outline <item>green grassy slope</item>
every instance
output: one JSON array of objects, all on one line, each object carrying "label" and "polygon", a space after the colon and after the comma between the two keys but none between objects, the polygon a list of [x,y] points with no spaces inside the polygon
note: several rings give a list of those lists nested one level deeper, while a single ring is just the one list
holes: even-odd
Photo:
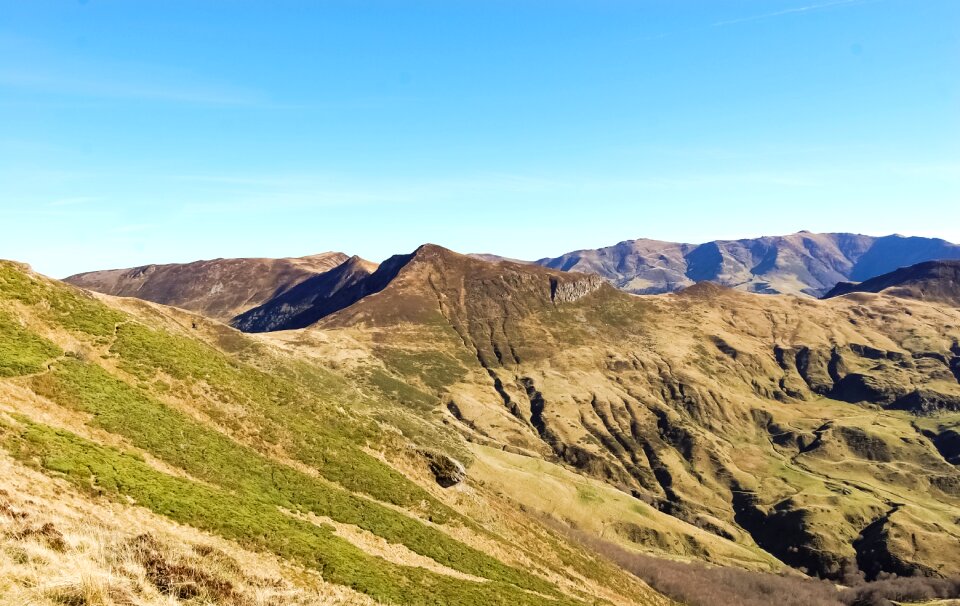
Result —
[{"label": "green grassy slope", "polygon": [[[15,264],[0,261],[0,376],[41,398],[50,409],[42,414],[26,404],[1,417],[2,447],[20,461],[75,484],[93,497],[134,504],[254,549],[268,551],[321,573],[325,580],[351,587],[389,604],[564,604],[596,602],[596,596],[555,583],[565,572],[555,564],[538,564],[536,573],[505,562],[500,554],[526,552],[449,506],[371,453],[396,446],[398,438],[355,410],[374,408],[377,403],[332,372],[280,356],[262,356],[260,368],[188,335],[146,324],[79,291],[31,274]],[[378,558],[333,533],[333,529],[296,515],[309,513],[355,527],[472,578],[454,576]],[[636,585],[624,594],[639,602],[658,597]],[[582,573],[610,582],[610,569],[583,567]],[[560,560],[578,552],[569,546],[556,550]],[[464,542],[464,533],[481,541]],[[497,546],[486,553],[479,544]],[[95,436],[111,436],[107,444]]]}]

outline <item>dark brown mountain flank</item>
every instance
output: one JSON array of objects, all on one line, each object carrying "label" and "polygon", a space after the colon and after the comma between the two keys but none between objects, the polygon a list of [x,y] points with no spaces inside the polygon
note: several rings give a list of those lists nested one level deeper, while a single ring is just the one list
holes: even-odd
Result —
[{"label": "dark brown mountain flank", "polygon": [[[329,271],[310,277],[275,297],[231,320],[231,325],[245,332],[263,332],[306,327],[328,314],[354,303],[369,292],[371,274],[376,270],[376,265],[354,256]],[[385,271],[389,271],[389,263],[384,263]]]},{"label": "dark brown mountain flank", "polygon": [[149,265],[127,269],[104,270],[78,274],[64,279],[69,283],[94,291],[117,296],[133,297],[189,310],[224,322],[285,292],[308,278],[327,271],[348,260],[348,256],[338,252],[329,252],[306,257],[273,259],[259,258],[215,259],[182,264]]},{"label": "dark brown mountain flank", "polygon": [[830,298],[857,292],[880,293],[901,297],[944,303],[960,307],[960,261],[930,261],[907,267],[857,283],[844,282],[838,284],[826,294],[824,298]]},{"label": "dark brown mountain flank", "polygon": [[[303,282],[295,288],[236,318],[231,324],[247,333],[304,328],[347,308],[340,321],[382,323],[402,318],[418,320],[433,314],[439,298],[458,297],[473,286],[477,296],[462,300],[465,316],[475,312],[485,316],[497,312],[489,306],[502,306],[516,313],[528,306],[546,305],[575,298],[603,285],[599,277],[559,272],[535,266],[510,262],[494,263],[458,254],[438,246],[427,243],[410,254],[392,256],[371,273],[369,265],[356,258],[331,271]],[[451,293],[450,288],[461,289]]]},{"label": "dark brown mountain flank", "polygon": [[557,269],[596,273],[606,278],[619,288],[637,294],[655,294],[675,291],[699,281],[708,280],[748,292],[822,295],[840,281],[862,281],[904,266],[935,259],[960,259],[960,246],[938,239],[898,236],[874,237],[845,233],[815,234],[807,231],[789,235],[750,239],[715,241],[702,244],[682,244],[643,239],[627,241],[605,248],[575,251],[558,257],[541,259],[538,264]]},{"label": "dark brown mountain flank", "polygon": [[592,275],[560,272],[527,264],[506,261],[492,263],[456,253],[439,246],[429,244],[419,247],[413,254],[390,258],[371,278],[378,284],[374,294],[331,318],[325,324],[337,325],[361,323],[389,325],[399,321],[418,322],[456,318],[457,323],[463,325],[472,322],[506,321],[526,316],[538,310],[549,309],[561,304],[575,301],[605,286],[604,280]]}]

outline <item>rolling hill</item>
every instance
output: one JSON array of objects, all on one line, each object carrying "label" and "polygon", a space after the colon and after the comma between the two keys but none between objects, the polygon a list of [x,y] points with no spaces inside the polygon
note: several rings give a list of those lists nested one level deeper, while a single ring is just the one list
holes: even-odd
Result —
[{"label": "rolling hill", "polygon": [[329,252],[306,257],[273,259],[257,258],[217,259],[181,264],[149,265],[126,269],[103,270],[78,274],[65,278],[66,282],[105,294],[133,297],[186,309],[224,322],[285,292],[308,278],[327,271],[347,261],[349,256],[338,252]]},{"label": "rolling hill", "polygon": [[[305,332],[273,333],[267,337],[361,373],[370,364],[383,364],[393,375],[442,401],[447,422],[468,439],[485,477],[530,508],[550,510],[643,549],[726,564],[775,569],[779,560],[818,576],[837,579],[851,566],[859,566],[870,579],[882,573],[948,575],[960,572],[958,515],[960,472],[944,458],[956,455],[945,446],[960,420],[960,384],[953,373],[960,351],[960,312],[883,296],[870,302],[755,295],[705,283],[666,297],[636,297],[619,292],[590,275],[549,271],[511,263],[492,264],[431,246],[419,248],[384,289],[324,318]],[[545,475],[560,474],[564,468],[600,482],[614,493],[587,488],[558,501],[546,499]],[[653,517],[652,510],[669,515],[678,528]],[[923,535],[922,549],[902,538]],[[629,506],[644,507],[642,516],[629,515]]]}]

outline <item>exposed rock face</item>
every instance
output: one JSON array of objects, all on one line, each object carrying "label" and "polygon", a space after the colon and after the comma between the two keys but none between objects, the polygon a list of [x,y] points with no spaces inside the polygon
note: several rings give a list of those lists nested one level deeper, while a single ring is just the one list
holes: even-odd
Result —
[{"label": "exposed rock face", "polygon": [[676,291],[700,281],[711,281],[752,292],[823,295],[840,281],[865,280],[904,266],[935,259],[960,259],[960,246],[936,239],[889,236],[879,238],[845,233],[823,234],[801,232],[792,235],[730,241],[717,241],[700,244],[685,244],[643,239],[627,241],[606,248],[576,251],[554,258],[539,259],[538,264],[560,270],[594,273],[602,276],[621,289],[638,294],[653,294]]},{"label": "exposed rock face", "polygon": [[[919,414],[928,414],[940,411],[960,411],[960,393],[946,392],[939,388],[928,387],[951,377],[952,372],[948,356],[940,352],[914,352],[910,359],[901,352],[888,351],[852,342],[845,347],[815,348],[804,346],[789,351],[777,346],[776,355],[785,371],[797,373],[812,392],[850,403],[868,403],[890,408],[909,410]],[[801,395],[794,390],[793,397]]]},{"label": "exposed rock face", "polygon": [[[560,464],[601,481],[673,517],[721,538],[760,548],[787,563],[827,578],[838,578],[858,561],[858,551],[891,554],[877,559],[880,571],[914,570],[922,574],[960,573],[960,558],[947,545],[960,539],[960,473],[954,465],[953,433],[960,419],[952,406],[960,391],[953,369],[960,328],[960,311],[881,296],[867,301],[753,295],[705,282],[666,297],[633,297],[570,273],[544,273],[543,269],[504,262],[484,264],[435,248],[417,252],[383,290],[323,319],[318,327],[373,341],[380,351],[437,364],[439,358],[460,369],[439,377],[418,367],[390,367],[438,395],[454,427],[478,443]],[[681,553],[709,551],[699,539],[668,540],[669,532],[611,525],[627,538],[651,536]],[[888,511],[892,499],[903,504],[890,523],[895,530],[855,546],[859,534]],[[916,529],[932,547],[915,551],[902,535]]]},{"label": "exposed rock face", "polygon": [[424,450],[420,452],[428,460],[429,467],[439,485],[445,488],[449,488],[462,482],[466,479],[466,470],[462,463],[451,457],[443,453],[432,451]]},{"label": "exposed rock face", "polygon": [[931,430],[922,431],[924,435],[929,438],[945,460],[955,465],[960,465],[960,430],[943,428],[939,431]]},{"label": "exposed rock face", "polygon": [[267,259],[259,258],[219,259],[182,264],[150,265],[126,269],[105,270],[79,274],[65,278],[66,282],[91,290],[116,296],[135,297],[158,303],[183,308],[224,322],[285,292],[309,278],[327,271],[347,261],[348,257],[342,253],[330,252],[302,258]]},{"label": "exposed rock face", "polygon": [[556,279],[551,279],[551,299],[556,302],[563,303],[569,303],[574,302],[595,291],[603,285],[604,281],[598,276],[586,276],[582,279],[562,282]]},{"label": "exposed rock face", "polygon": [[823,297],[830,298],[858,292],[875,293],[882,293],[900,297],[936,302],[960,307],[960,261],[930,261],[898,269],[892,272],[871,278],[859,283],[842,282],[838,284]]}]

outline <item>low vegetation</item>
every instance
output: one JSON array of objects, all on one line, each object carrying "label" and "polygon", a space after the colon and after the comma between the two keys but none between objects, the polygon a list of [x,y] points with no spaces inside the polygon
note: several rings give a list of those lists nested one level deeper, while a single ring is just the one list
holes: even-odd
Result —
[{"label": "low vegetation", "polygon": [[37,336],[24,328],[12,317],[8,314],[0,311],[0,377],[19,376],[39,372],[43,369],[45,362],[61,353],[60,349],[53,344]]},{"label": "low vegetation", "polygon": [[[7,406],[13,417],[0,415],[2,448],[23,464],[68,481],[94,499],[104,498],[124,505],[133,503],[176,522],[220,536],[252,550],[268,552],[322,574],[324,581],[349,587],[382,602],[405,604],[574,604],[550,581],[500,560],[499,548],[490,554],[453,536],[476,536],[482,546],[503,542],[370,453],[400,439],[384,434],[373,419],[356,412],[375,408],[370,398],[327,370],[265,351],[252,365],[175,330],[149,327],[133,316],[113,310],[84,293],[22,272],[15,264],[0,267],[0,366],[3,376],[14,377],[15,389],[32,391],[46,402],[74,412],[30,418]],[[188,558],[169,558],[160,544],[147,537],[136,538],[139,561],[129,561],[161,591],[182,599],[231,603],[231,582],[207,571]],[[335,533],[333,529],[303,513],[362,530],[438,564],[438,572],[377,558]],[[96,428],[93,433],[69,431],[47,424],[67,420]],[[67,354],[33,329],[74,345],[83,354]],[[88,315],[90,322],[73,321],[71,314]],[[99,442],[104,434],[113,434],[110,445]],[[112,603],[108,597],[79,603]],[[54,534],[41,526],[36,537]]]},{"label": "low vegetation", "polygon": [[[197,341],[134,323],[121,325],[110,351],[119,356],[119,365],[142,380],[153,380],[162,372],[200,393],[212,393],[218,402],[203,409],[204,413],[241,434],[256,432],[252,442],[281,443],[285,450],[329,479],[346,488],[398,506],[422,508],[430,519],[441,523],[458,517],[453,512],[403,476],[360,449],[379,432],[374,424],[348,415],[336,400],[346,404],[359,397],[318,368],[306,373],[303,367],[265,372],[255,367],[232,360],[222,353]],[[202,403],[204,398],[191,397],[191,401]],[[239,407],[243,412],[242,417],[233,413]]]},{"label": "low vegetation", "polygon": [[794,573],[780,575],[728,567],[713,567],[697,562],[684,562],[656,558],[629,550],[591,534],[567,528],[553,522],[554,527],[635,575],[663,594],[690,606],[768,606],[775,603],[781,606],[894,606],[901,603],[922,602],[938,599],[960,598],[960,578],[898,577],[894,575],[867,583],[854,567],[847,570],[843,581],[850,586],[838,586],[831,582],[802,576]]},{"label": "low vegetation", "polygon": [[78,603],[87,606],[170,606],[175,603],[247,606],[373,605],[373,600],[347,589],[323,582],[318,575],[263,554],[255,553],[137,508],[91,500],[70,486],[29,469],[5,455],[0,455],[0,606],[53,606]]},{"label": "low vegetation", "polygon": [[[542,591],[549,591],[549,586],[529,575],[507,567],[494,559],[454,540],[444,533],[396,511],[357,496],[262,456],[130,387],[97,366],[73,360],[65,360],[57,364],[53,372],[34,378],[34,391],[61,404],[92,415],[91,424],[125,437],[136,446],[200,479],[285,509],[307,511],[362,528],[462,572]],[[115,481],[125,485],[122,476]]]},{"label": "low vegetation", "polygon": [[0,261],[0,297],[14,300],[24,305],[28,305],[41,314],[44,320],[65,329],[99,337],[105,337],[113,334],[117,323],[124,321],[125,317],[120,313],[109,308],[102,304],[93,297],[78,290],[57,286],[26,272],[22,266],[8,261]]},{"label": "low vegetation", "polygon": [[[273,499],[251,492],[240,493],[165,474],[154,469],[136,454],[98,445],[71,434],[19,418],[2,428],[3,446],[17,459],[63,477],[90,493],[118,499],[131,498],[138,504],[179,522],[212,532],[252,548],[267,550],[320,572],[325,580],[351,587],[382,601],[398,604],[563,604],[565,600],[542,597],[508,583],[518,579],[538,590],[555,593],[550,587],[497,564],[476,567],[460,560],[461,567],[508,578],[476,583],[448,577],[417,568],[398,566],[370,556],[334,534],[331,529],[284,513]],[[298,503],[288,502],[290,508],[304,510]],[[451,548],[449,540],[443,547]]]}]

